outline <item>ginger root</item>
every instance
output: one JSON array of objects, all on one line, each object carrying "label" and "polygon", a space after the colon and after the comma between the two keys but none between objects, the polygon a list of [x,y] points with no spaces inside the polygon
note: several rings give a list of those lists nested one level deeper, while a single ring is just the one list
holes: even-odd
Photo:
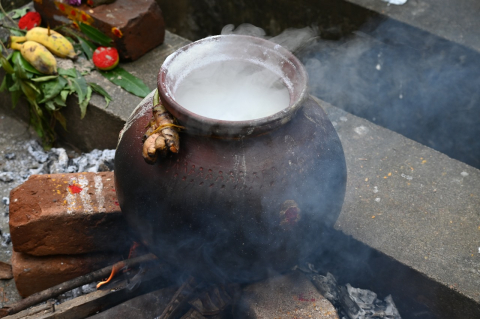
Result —
[{"label": "ginger root", "polygon": [[175,120],[168,112],[161,103],[159,97],[158,90],[156,90],[153,100],[152,118],[147,126],[147,130],[144,136],[144,142],[142,154],[147,163],[152,164],[155,162],[159,154],[163,156],[169,151],[174,153],[178,153],[180,148],[179,136],[177,130],[183,127],[174,124]]}]

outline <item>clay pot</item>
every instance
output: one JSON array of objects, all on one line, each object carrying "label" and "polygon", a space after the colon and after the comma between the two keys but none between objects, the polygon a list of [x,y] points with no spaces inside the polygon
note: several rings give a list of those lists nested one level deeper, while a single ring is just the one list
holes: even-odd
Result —
[{"label": "clay pot", "polygon": [[[196,56],[203,51],[196,46],[204,45],[206,40],[193,43],[183,48],[168,59],[159,71],[158,84],[161,98],[165,106],[187,129],[180,134],[180,152],[160,159],[153,165],[146,164],[141,155],[142,139],[147,124],[151,117],[152,93],[135,109],[121,134],[115,158],[115,180],[118,199],[124,216],[152,252],[186,272],[208,280],[252,281],[264,277],[271,271],[283,272],[328,243],[322,242],[322,229],[333,226],[340,212],[345,194],[346,166],[342,147],[335,130],[320,106],[307,95],[307,79],[303,65],[289,52],[268,41],[244,36],[220,36],[207,40],[220,45],[210,47],[210,54],[241,59],[254,56],[263,63],[273,63],[275,70],[293,84],[290,90],[290,107],[276,114],[252,121],[221,121],[202,117],[187,110],[175,102],[174,82],[182,78],[170,72],[175,69],[182,70],[175,63],[182,60],[182,55],[194,52]],[[239,53],[238,47],[247,48]]]}]

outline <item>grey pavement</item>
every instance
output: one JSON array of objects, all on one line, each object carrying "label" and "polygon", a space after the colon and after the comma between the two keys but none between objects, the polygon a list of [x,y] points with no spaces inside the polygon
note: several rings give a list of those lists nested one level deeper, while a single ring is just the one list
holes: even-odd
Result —
[{"label": "grey pavement", "polygon": [[480,52],[480,19],[478,19],[480,12],[480,2],[473,0],[458,0],[452,1],[442,0],[408,0],[404,5],[396,5],[390,4],[388,0],[347,0],[347,1],[376,12],[387,16],[429,32],[438,36],[466,46]]}]

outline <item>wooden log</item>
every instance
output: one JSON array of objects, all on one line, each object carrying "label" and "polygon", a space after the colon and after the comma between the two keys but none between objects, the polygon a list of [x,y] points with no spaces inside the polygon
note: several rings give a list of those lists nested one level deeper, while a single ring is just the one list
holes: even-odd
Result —
[{"label": "wooden log", "polygon": [[[35,305],[57,296],[65,292],[89,283],[100,280],[106,277],[108,277],[115,265],[111,265],[83,276],[78,277],[40,292],[32,295],[16,303],[7,306],[0,309],[0,317],[3,317],[17,313],[27,308]],[[156,260],[156,257],[152,254],[147,254],[142,256],[120,262],[116,264],[122,263],[124,267],[128,268],[146,262]],[[95,296],[95,298],[99,298],[103,295],[99,293],[99,296]]]}]

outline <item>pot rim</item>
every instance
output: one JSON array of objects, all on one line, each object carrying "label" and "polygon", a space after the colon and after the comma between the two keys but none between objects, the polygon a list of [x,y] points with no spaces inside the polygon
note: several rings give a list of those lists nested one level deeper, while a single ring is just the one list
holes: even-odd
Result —
[{"label": "pot rim", "polygon": [[[157,85],[160,97],[165,107],[182,125],[186,126],[189,133],[200,135],[237,138],[252,135],[262,134],[272,130],[288,122],[302,106],[307,96],[307,89],[308,75],[302,63],[289,51],[283,47],[273,42],[261,38],[245,35],[231,35],[219,35],[205,38],[184,46],[173,53],[167,58],[160,68],[157,79]],[[256,119],[240,121],[231,121],[215,119],[203,116],[193,112],[183,107],[168,93],[167,82],[168,71],[171,64],[175,62],[178,56],[196,46],[202,45],[206,42],[217,41],[230,41],[238,43],[240,38],[240,41],[247,41],[253,44],[269,50],[280,56],[294,68],[297,77],[300,81],[292,81],[292,86],[296,86],[300,92],[296,94],[297,98],[292,102],[292,91],[295,88],[289,88],[290,100],[289,106],[278,112],[266,117]],[[285,75],[281,78],[285,79],[288,75]]]}]

